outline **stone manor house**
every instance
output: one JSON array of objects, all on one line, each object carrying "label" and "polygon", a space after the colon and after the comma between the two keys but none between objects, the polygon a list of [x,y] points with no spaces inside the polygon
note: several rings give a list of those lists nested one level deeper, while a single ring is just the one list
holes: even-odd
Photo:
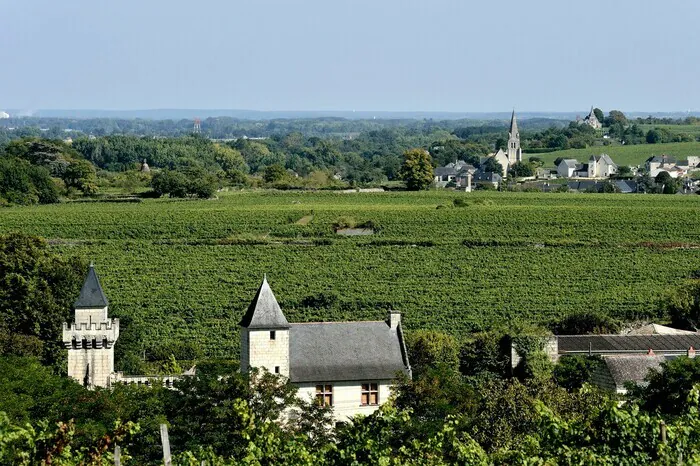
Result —
[{"label": "stone manor house", "polygon": [[[358,414],[370,414],[389,398],[392,381],[400,373],[411,375],[399,312],[391,311],[385,321],[288,323],[265,277],[249,307],[240,322],[241,353],[240,357],[241,371],[246,372],[253,366],[286,377],[299,388],[299,396],[305,399],[314,399],[320,404],[333,407],[336,420],[343,420]],[[171,387],[174,380],[194,372],[163,377],[143,376],[127,376],[114,371],[114,346],[119,336],[119,320],[108,318],[108,302],[92,264],[75,305],[75,322],[70,325],[63,323],[63,342],[68,351],[68,375],[87,387],[108,387],[115,383],[164,384]]]}]

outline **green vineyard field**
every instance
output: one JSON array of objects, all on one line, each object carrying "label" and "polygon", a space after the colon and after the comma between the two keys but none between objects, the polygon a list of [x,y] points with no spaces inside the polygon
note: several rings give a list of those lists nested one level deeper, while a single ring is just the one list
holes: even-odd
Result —
[{"label": "green vineyard field", "polygon": [[649,157],[657,155],[667,155],[672,156],[679,160],[692,156],[700,156],[700,142],[683,142],[681,143],[672,143],[625,145],[597,146],[581,149],[569,149],[540,154],[524,154],[524,159],[532,155],[540,157],[544,161],[546,166],[553,166],[554,160],[560,157],[577,159],[580,163],[587,163],[591,155],[607,154],[612,158],[614,162],[620,166],[624,165],[633,166],[643,165]]},{"label": "green vineyard field", "polygon": [[[700,270],[700,196],[503,193],[451,193],[447,192],[346,194],[326,192],[310,193],[249,192],[221,194],[219,199],[195,201],[147,200],[141,203],[66,203],[59,205],[0,209],[0,232],[20,231],[48,238],[53,249],[93,260],[111,304],[111,314],[123,320],[120,342],[134,352],[186,342],[196,345],[208,357],[238,358],[239,338],[237,324],[265,272],[289,321],[383,319],[388,307],[402,311],[407,329],[434,328],[459,336],[494,325],[511,325],[516,322],[543,323],[577,311],[594,310],[625,319],[655,317],[664,294]],[[342,238],[334,233],[333,224],[341,220],[374,226],[375,235]],[[456,197],[466,200],[465,207],[452,207]],[[296,224],[301,217],[313,215],[307,225]]]}]

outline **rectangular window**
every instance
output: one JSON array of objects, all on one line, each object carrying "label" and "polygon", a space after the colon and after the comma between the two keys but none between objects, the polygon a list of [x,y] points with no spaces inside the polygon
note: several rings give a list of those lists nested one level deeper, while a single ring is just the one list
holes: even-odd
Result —
[{"label": "rectangular window", "polygon": [[280,372],[280,366],[275,366],[275,374],[279,374]]},{"label": "rectangular window", "polygon": [[270,340],[276,340],[276,331],[270,331]]},{"label": "rectangular window", "polygon": [[316,401],[319,405],[324,406],[333,406],[333,389],[332,385],[316,385]]},{"label": "rectangular window", "polygon": [[370,405],[378,405],[378,399],[379,401],[378,392],[378,383],[364,383],[361,387],[361,405],[365,406]]}]

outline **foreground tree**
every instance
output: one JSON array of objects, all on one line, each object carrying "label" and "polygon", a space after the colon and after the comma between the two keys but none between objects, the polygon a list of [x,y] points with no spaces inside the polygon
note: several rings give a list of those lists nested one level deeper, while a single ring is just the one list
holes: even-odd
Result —
[{"label": "foreground tree", "polygon": [[399,172],[400,178],[405,182],[408,189],[414,191],[427,189],[433,181],[433,168],[429,153],[422,149],[412,149],[404,152],[404,161]]},{"label": "foreground tree", "polygon": [[32,355],[40,357],[45,364],[52,365],[58,370],[65,370],[63,362],[65,357],[61,342],[62,323],[70,319],[72,305],[77,296],[84,277],[86,264],[77,257],[63,257],[52,254],[43,239],[16,233],[0,237],[0,354]]}]

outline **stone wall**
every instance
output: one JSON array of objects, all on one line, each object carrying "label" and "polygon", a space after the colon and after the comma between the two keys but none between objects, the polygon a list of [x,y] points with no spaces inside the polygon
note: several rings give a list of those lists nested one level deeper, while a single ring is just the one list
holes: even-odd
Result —
[{"label": "stone wall", "polygon": [[81,348],[68,350],[68,375],[73,378],[81,384],[83,384],[87,375],[89,379],[89,383],[91,387],[108,387],[110,382],[110,376],[114,369],[114,346],[108,348],[104,347],[100,348]]},{"label": "stone wall", "polygon": [[[250,367],[265,368],[272,374],[278,373],[289,378],[290,371],[289,366],[289,330],[274,330],[275,334],[275,340],[271,339],[270,334],[271,330],[249,330],[244,328],[241,340],[241,368],[243,372],[247,371]],[[279,372],[275,371],[277,367]]]},{"label": "stone wall", "polygon": [[70,325],[63,323],[62,339],[64,346],[68,351],[68,375],[81,384],[85,384],[86,378],[90,387],[108,387],[110,383],[110,377],[114,369],[114,345],[119,335],[119,320],[107,318],[107,308],[77,309],[75,313],[75,322]]}]

